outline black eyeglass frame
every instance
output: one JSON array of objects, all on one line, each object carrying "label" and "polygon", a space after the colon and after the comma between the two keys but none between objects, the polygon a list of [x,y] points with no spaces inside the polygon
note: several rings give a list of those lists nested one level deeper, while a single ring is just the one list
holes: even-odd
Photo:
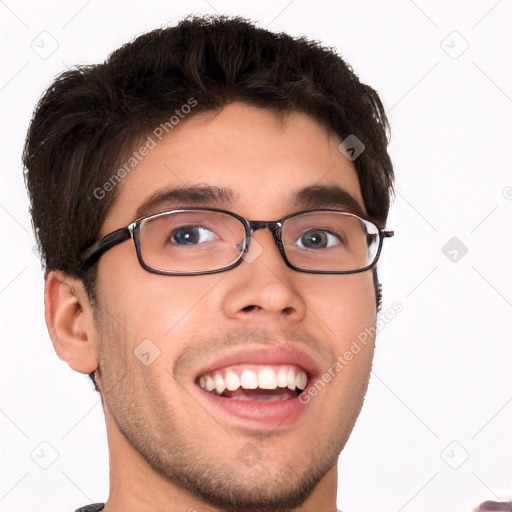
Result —
[{"label": "black eyeglass frame", "polygon": [[[315,274],[353,274],[363,272],[373,267],[379,259],[384,239],[394,236],[394,231],[381,229],[371,220],[346,211],[331,209],[313,209],[292,213],[276,221],[250,221],[235,213],[226,210],[200,207],[186,207],[188,208],[171,209],[162,211],[141,217],[135,220],[127,226],[114,231],[106,235],[83,252],[80,264],[81,269],[86,270],[93,266],[106,251],[131,238],[134,243],[138,260],[142,268],[148,272],[161,275],[178,276],[203,275],[227,271],[239,265],[243,259],[244,254],[248,251],[253,232],[260,229],[269,229],[284,261],[288,267],[296,271]],[[236,261],[222,268],[204,271],[179,272],[157,269],[146,264],[142,257],[140,246],[140,226],[144,220],[171,213],[187,212],[185,211],[199,211],[221,213],[226,214],[237,219],[243,224],[245,230],[244,247]],[[297,216],[317,212],[333,212],[346,214],[375,226],[379,234],[379,245],[375,256],[372,262],[363,268],[349,271],[312,270],[294,266],[287,258],[281,236],[284,222],[289,219]]]}]

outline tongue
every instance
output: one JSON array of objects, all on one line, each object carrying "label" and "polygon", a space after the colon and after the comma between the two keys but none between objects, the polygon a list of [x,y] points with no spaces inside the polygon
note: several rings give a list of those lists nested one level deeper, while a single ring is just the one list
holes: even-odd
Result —
[{"label": "tongue", "polygon": [[225,390],[220,396],[241,400],[271,401],[286,400],[297,397],[297,392],[286,388],[278,388],[274,390],[267,390],[256,388],[258,389],[248,390],[240,387],[235,391],[231,391]]}]

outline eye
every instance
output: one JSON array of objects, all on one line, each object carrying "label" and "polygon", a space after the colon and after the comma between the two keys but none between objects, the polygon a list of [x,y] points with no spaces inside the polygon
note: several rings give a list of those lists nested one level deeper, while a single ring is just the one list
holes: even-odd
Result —
[{"label": "eye", "polygon": [[298,240],[299,247],[306,249],[322,249],[336,245],[339,243],[343,244],[343,240],[339,236],[328,231],[322,230],[311,230],[302,234]]},{"label": "eye", "polygon": [[206,228],[198,226],[186,226],[173,230],[170,237],[171,243],[179,245],[193,245],[207,242],[215,240],[217,238],[214,232]]}]

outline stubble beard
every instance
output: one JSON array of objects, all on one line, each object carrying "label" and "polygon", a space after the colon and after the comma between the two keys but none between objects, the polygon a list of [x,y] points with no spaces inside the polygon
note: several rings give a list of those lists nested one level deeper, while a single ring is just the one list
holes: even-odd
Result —
[{"label": "stubble beard", "polygon": [[[184,489],[204,502],[217,507],[226,512],[290,512],[303,504],[329,470],[334,466],[351,433],[364,401],[369,378],[362,383],[356,405],[352,404],[352,418],[347,419],[343,414],[347,409],[347,400],[341,401],[336,424],[332,426],[330,435],[320,442],[315,432],[311,432],[310,456],[305,467],[290,463],[283,467],[266,467],[259,462],[249,469],[242,465],[242,461],[233,456],[231,460],[209,454],[197,433],[180,423],[179,412],[174,409],[152,372],[137,361],[130,350],[126,350],[129,340],[125,331],[121,329],[111,320],[107,320],[102,329],[102,352],[100,356],[101,378],[103,388],[108,390],[106,405],[119,430],[130,444],[147,462],[152,469],[173,484]],[[234,440],[226,432],[226,445],[228,449]],[[297,446],[299,453],[308,447]],[[173,378],[169,373],[169,382],[171,386]],[[178,390],[184,390],[181,386],[174,384]],[[104,347],[109,347],[108,354]]]}]

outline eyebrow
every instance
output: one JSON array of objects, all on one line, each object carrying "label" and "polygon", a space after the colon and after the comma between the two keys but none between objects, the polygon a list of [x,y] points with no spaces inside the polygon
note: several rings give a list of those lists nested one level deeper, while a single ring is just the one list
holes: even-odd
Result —
[{"label": "eyebrow", "polygon": [[[158,190],[146,199],[137,210],[135,218],[140,218],[157,212],[163,209],[168,209],[193,206],[216,207],[231,207],[237,203],[239,195],[234,193],[232,189],[208,185],[177,186]],[[363,218],[367,216],[359,203],[348,191],[337,185],[312,185],[291,192],[288,196],[288,203],[295,208],[306,209],[328,208],[337,209],[353,213]]]}]

